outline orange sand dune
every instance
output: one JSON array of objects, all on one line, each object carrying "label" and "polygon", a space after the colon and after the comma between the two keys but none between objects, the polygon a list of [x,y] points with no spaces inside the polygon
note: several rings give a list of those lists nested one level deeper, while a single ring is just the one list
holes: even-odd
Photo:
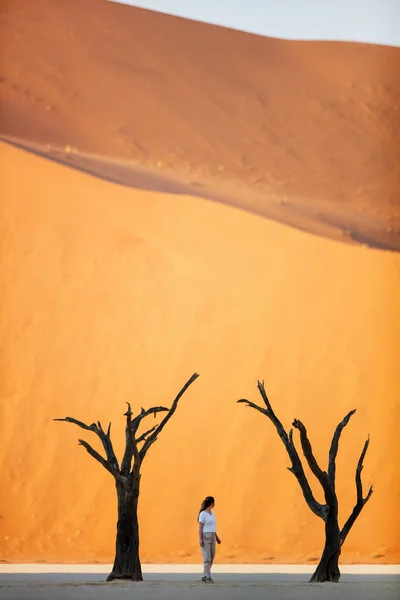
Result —
[{"label": "orange sand dune", "polygon": [[[176,189],[191,187],[193,194],[216,198],[320,235],[399,251],[400,247],[399,79],[400,49],[362,44],[279,41],[99,0],[49,0],[45,1],[9,0],[1,5],[1,35],[3,52],[0,73],[1,88],[0,135],[47,146],[60,159],[104,175],[104,164],[86,157],[91,155],[128,161],[121,176],[124,183],[138,187],[151,187],[158,178],[173,177]],[[137,165],[153,171],[153,177],[138,177]]]},{"label": "orange sand dune", "polygon": [[0,144],[0,218],[2,303],[1,322],[0,468],[2,473],[0,554],[4,561],[112,561],[116,507],[113,479],[76,442],[82,430],[50,419],[71,415],[86,421],[112,419],[115,448],[122,455],[125,401],[136,407],[169,402],[189,375],[198,370],[202,375],[183,399],[176,415],[145,461],[140,505],[143,561],[200,562],[196,531],[196,510],[204,494],[215,494],[222,546],[218,548],[220,562],[313,562],[322,548],[323,524],[308,510],[294,477],[286,470],[288,458],[270,422],[234,402],[242,396],[257,400],[256,377],[265,378],[272,403],[287,427],[295,416],[305,421],[318,458],[324,466],[333,428],[349,409],[359,408],[342,437],[338,463],[338,487],[342,523],[355,501],[354,469],[367,433],[372,439],[363,474],[365,488],[373,482],[376,490],[344,546],[343,561],[399,562],[399,482],[397,460],[400,449],[397,427],[399,418],[400,255],[343,244],[310,235],[228,206],[186,196],[141,192],[94,178],[6,144]]}]

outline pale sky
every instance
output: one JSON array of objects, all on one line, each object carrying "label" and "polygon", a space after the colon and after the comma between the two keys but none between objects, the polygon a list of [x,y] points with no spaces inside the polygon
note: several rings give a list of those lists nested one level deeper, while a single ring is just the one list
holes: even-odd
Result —
[{"label": "pale sky", "polygon": [[400,46],[400,0],[141,0],[113,0],[153,10],[273,37],[301,39],[340,40],[365,42]]}]

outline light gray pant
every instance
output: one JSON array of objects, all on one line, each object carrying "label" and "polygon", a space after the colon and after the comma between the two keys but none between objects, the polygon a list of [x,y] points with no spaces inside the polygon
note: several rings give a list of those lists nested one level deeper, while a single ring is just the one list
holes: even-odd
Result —
[{"label": "light gray pant", "polygon": [[203,575],[206,577],[211,577],[211,568],[214,561],[216,550],[216,533],[203,533],[203,542],[202,551],[204,567]]}]

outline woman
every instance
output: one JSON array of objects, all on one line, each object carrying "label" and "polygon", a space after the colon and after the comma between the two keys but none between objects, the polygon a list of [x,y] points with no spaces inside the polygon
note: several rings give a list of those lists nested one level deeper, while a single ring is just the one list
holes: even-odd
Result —
[{"label": "woman", "polygon": [[216,532],[216,519],[212,510],[215,505],[215,501],[213,497],[209,496],[204,499],[201,505],[198,518],[199,528],[199,541],[202,551],[204,566],[203,576],[201,580],[202,582],[210,584],[214,583],[214,582],[211,576],[211,568],[215,557],[216,543],[220,544],[221,541]]}]

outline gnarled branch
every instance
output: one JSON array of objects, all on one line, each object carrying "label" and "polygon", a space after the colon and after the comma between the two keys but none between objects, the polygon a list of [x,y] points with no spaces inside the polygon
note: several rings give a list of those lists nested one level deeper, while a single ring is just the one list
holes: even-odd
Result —
[{"label": "gnarled branch", "polygon": [[287,469],[294,474],[298,481],[302,490],[305,499],[309,507],[314,513],[325,521],[328,511],[327,505],[319,503],[315,498],[313,494],[307,478],[299,455],[293,441],[293,429],[290,429],[288,439],[289,437],[289,447],[288,452],[292,462],[292,467]]},{"label": "gnarled branch", "polygon": [[80,445],[84,446],[88,452],[106,468],[116,478],[120,477],[118,461],[116,457],[110,437],[111,423],[109,424],[107,433],[104,431],[100,422],[94,423],[90,425],[71,417],[64,418],[55,418],[54,421],[62,421],[71,423],[76,425],[83,429],[94,432],[98,436],[101,441],[106,454],[107,459],[105,459],[86,442],[79,440]]},{"label": "gnarled branch", "polygon": [[336,459],[338,450],[338,446],[340,438],[342,431],[349,421],[351,417],[356,411],[356,408],[347,414],[344,418],[337,426],[333,436],[331,445],[329,453],[328,472],[328,478],[331,485],[334,490],[335,488]]},{"label": "gnarled branch", "polygon": [[100,420],[97,423],[97,428],[96,432],[99,437],[100,438],[108,460],[115,470],[119,473],[119,465],[113,447],[110,437],[111,425],[111,421],[109,424],[107,429],[107,433],[103,430]]},{"label": "gnarled branch", "polygon": [[363,463],[369,444],[369,436],[365,443],[357,465],[355,479],[356,483],[357,499],[356,503],[351,514],[342,529],[340,536],[340,543],[343,544],[349,532],[361,511],[373,493],[373,486],[370,487],[366,497],[363,499],[363,489],[361,477],[361,473],[363,468]]},{"label": "gnarled branch", "polygon": [[238,403],[245,403],[249,406],[253,408],[266,415],[272,422],[275,426],[277,430],[279,436],[283,442],[289,454],[292,459],[290,446],[288,436],[282,424],[275,414],[272,408],[266,393],[264,383],[263,381],[258,381],[257,383],[259,391],[264,401],[266,408],[262,408],[246,399],[242,399],[238,400]]},{"label": "gnarled branch", "polygon": [[[165,426],[174,413],[181,397],[191,384],[200,376],[196,372],[186,383],[180,391],[169,409],[163,406],[156,406],[146,410],[142,408],[140,413],[135,418],[131,419],[131,423],[129,426],[127,420],[126,435],[126,445],[123,459],[121,465],[121,474],[126,476],[130,471],[132,458],[135,454],[135,446],[138,453],[134,463],[141,464],[150,446],[156,441],[159,434]],[[142,434],[137,439],[135,436],[142,420],[153,413],[155,418],[158,412],[165,412],[167,413],[161,423],[153,427]],[[140,450],[136,447],[140,442],[144,442]]]},{"label": "gnarled branch", "polygon": [[78,439],[79,445],[82,445],[92,457],[93,457],[108,471],[115,477],[115,473],[113,471],[113,470],[107,460],[103,457],[84,440],[80,439]]},{"label": "gnarled branch", "polygon": [[257,381],[257,386],[260,393],[266,406],[266,408],[269,414],[276,419],[277,419],[271,405],[265,390],[265,386],[264,381]]},{"label": "gnarled branch", "polygon": [[258,411],[267,416],[267,411],[263,408],[252,402],[246,399],[240,399],[236,402],[238,403],[242,403],[246,404],[246,406],[250,407]]},{"label": "gnarled branch", "polygon": [[151,414],[154,414],[154,418],[156,418],[157,413],[160,412],[168,412],[169,410],[168,408],[161,406],[156,406],[146,410],[142,408],[140,413],[133,419],[132,420],[132,430],[135,435],[140,425],[142,420]]},{"label": "gnarled branch", "polygon": [[[125,439],[126,437],[125,450],[121,465],[121,471],[122,475],[127,476],[130,471],[132,459],[134,455],[130,432],[132,432],[133,435],[136,440],[136,446],[141,440],[135,438],[136,433],[142,420],[153,413],[155,418],[158,412],[168,412],[169,408],[158,406],[146,410],[142,408],[140,414],[132,419],[130,427],[127,420]],[[129,409],[130,411],[130,406],[128,402]]]},{"label": "gnarled branch", "polygon": [[245,399],[238,400],[239,403],[244,403],[248,406],[257,410],[268,417],[276,427],[278,434],[284,445],[291,461],[292,465],[288,470],[297,478],[303,493],[303,495],[310,509],[319,517],[325,520],[327,511],[327,507],[316,500],[313,494],[304,471],[303,466],[294,444],[293,439],[293,432],[291,429],[288,435],[285,429],[273,410],[265,391],[264,382],[258,381],[258,388],[266,406],[265,409]]},{"label": "gnarled branch", "polygon": [[134,463],[133,468],[138,472],[140,469],[141,461],[132,425],[132,413],[130,403],[126,403],[128,404],[128,411],[124,414],[127,418],[126,429],[129,442],[129,445],[131,449],[132,454],[134,458]]},{"label": "gnarled branch", "polygon": [[293,422],[293,426],[300,431],[300,439],[302,447],[303,453],[312,472],[320,483],[324,491],[326,501],[328,505],[335,504],[337,500],[333,489],[330,484],[327,473],[320,468],[312,450],[311,444],[308,438],[306,428],[302,422],[296,419]]},{"label": "gnarled branch", "polygon": [[145,441],[148,436],[149,435],[158,428],[158,425],[156,425],[145,432],[139,436],[136,440],[136,442],[137,444],[141,442]]},{"label": "gnarled branch", "polygon": [[93,431],[95,432],[96,426],[94,422],[90,425],[88,425],[74,418],[70,417],[65,417],[67,418],[54,418],[53,421],[63,421],[75,424],[82,428],[86,430]]},{"label": "gnarled branch", "polygon": [[143,460],[148,450],[153,443],[157,440],[158,436],[161,432],[176,410],[179,401],[182,396],[193,382],[199,377],[200,374],[194,373],[181,389],[174,400],[167,414],[156,429],[147,438],[139,452],[142,461]]}]

